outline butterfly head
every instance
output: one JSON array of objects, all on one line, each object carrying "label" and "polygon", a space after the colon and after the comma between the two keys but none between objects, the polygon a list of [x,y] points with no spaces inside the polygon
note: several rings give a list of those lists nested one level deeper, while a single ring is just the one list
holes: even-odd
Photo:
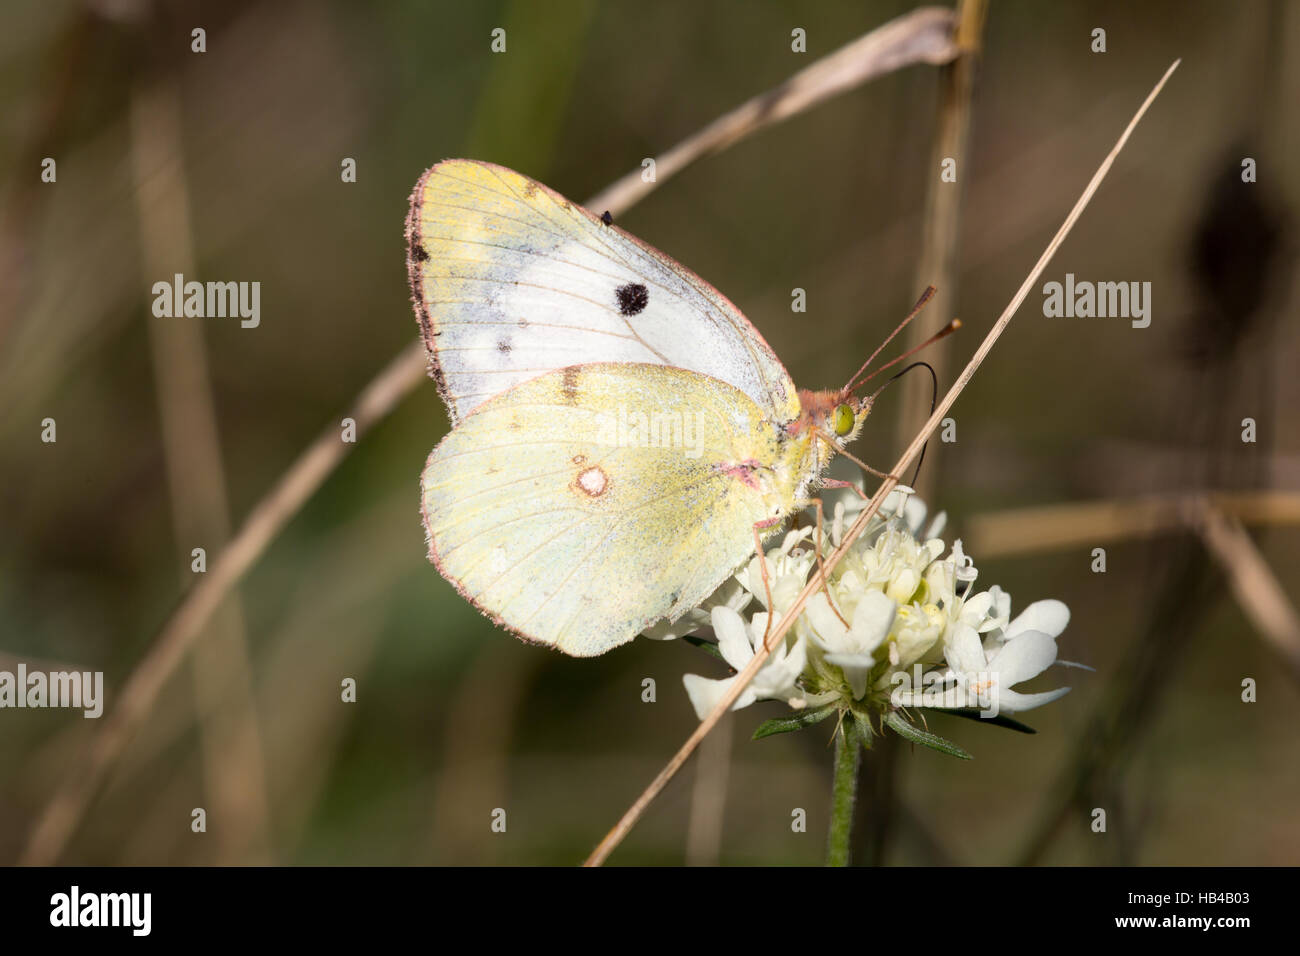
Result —
[{"label": "butterfly head", "polygon": [[[816,392],[801,390],[799,395],[802,409],[801,418],[791,427],[794,433],[811,433],[824,440],[818,443],[825,446],[827,439],[842,448],[856,438],[873,404],[873,397],[854,395],[843,390],[829,390]],[[825,448],[823,453],[827,459],[839,449]]]},{"label": "butterfly head", "polygon": [[830,414],[829,429],[836,438],[845,443],[852,441],[857,435],[871,409],[872,402],[870,398],[863,398],[850,395],[842,398],[836,403]]}]

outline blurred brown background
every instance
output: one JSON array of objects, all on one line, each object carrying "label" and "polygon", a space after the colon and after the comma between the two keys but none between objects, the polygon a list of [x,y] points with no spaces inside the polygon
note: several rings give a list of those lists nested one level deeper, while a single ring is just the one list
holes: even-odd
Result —
[{"label": "blurred brown background", "polygon": [[[433,161],[465,155],[517,168],[579,201],[824,54],[910,8],[909,3],[259,3],[29,2],[0,11],[0,664],[104,670],[108,709],[191,579],[190,549],[229,534],[301,451],[417,333],[406,286],[402,226],[411,185]],[[1092,543],[981,558],[975,520],[1000,509],[1214,489],[1251,492],[1300,488],[1300,342],[1294,262],[1300,166],[1300,5],[1282,2],[992,3],[974,88],[953,310],[968,327],[947,343],[947,385],[1000,312],[1143,97],[1174,58],[1184,61],[1043,278],[1152,282],[1153,324],[1142,331],[1119,319],[1044,319],[1040,284],[955,409],[958,442],[932,446],[927,481],[989,584],[1009,589],[1015,607],[1057,596],[1074,612],[1060,653],[1098,671],[1053,671],[1075,691],[1027,718],[1033,738],[939,717],[931,725],[976,754],[972,763],[888,745],[867,760],[860,845],[864,862],[1294,864],[1300,861],[1299,676],[1259,634],[1195,532],[1177,529],[1107,544],[1107,574],[1090,572]],[[163,690],[57,859],[77,863],[574,863],[587,853],[694,726],[680,675],[720,670],[687,645],[639,641],[597,660],[571,660],[495,631],[426,563],[417,477],[447,418],[430,381],[365,437],[263,555]],[[914,300],[943,71],[916,65],[874,81],[688,168],[618,221],[713,282],[748,314],[805,388],[840,385]],[[612,861],[681,864],[694,811],[693,861],[819,863],[829,802],[829,729],[750,742],[751,729],[782,706],[767,702],[736,714],[726,789],[687,766]],[[68,711],[0,710],[0,861],[18,860],[47,800],[78,769],[102,723]],[[179,271],[194,279],[261,281],[261,326],[249,330],[230,319],[152,320],[150,285]],[[1300,530],[1266,515],[1249,533],[1286,593],[1300,596]],[[900,392],[884,395],[857,453],[883,469],[897,457]],[[1108,808],[1108,833],[1090,833],[1091,807]],[[507,53],[490,54],[490,30],[507,29]],[[339,702],[342,678],[357,679],[357,703]],[[792,28],[807,30],[808,54],[790,52]],[[42,418],[57,419],[58,443],[40,442]],[[1239,181],[1245,156],[1258,160],[1258,183]],[[1242,418],[1258,421],[1258,443],[1240,442]],[[192,808],[208,810],[207,833],[190,832]],[[790,312],[793,287],[807,289],[808,312]],[[57,159],[57,184],[39,181],[45,156]],[[807,809],[808,833],[790,832],[794,807]],[[357,183],[340,182],[342,158],[356,158]],[[1107,53],[1090,52],[1093,28],[1107,29]],[[1258,703],[1240,702],[1245,677],[1258,681]],[[189,51],[195,26],[207,30],[207,53]],[[507,833],[490,832],[495,807],[508,811]],[[657,703],[640,700],[645,677],[657,681]]]}]

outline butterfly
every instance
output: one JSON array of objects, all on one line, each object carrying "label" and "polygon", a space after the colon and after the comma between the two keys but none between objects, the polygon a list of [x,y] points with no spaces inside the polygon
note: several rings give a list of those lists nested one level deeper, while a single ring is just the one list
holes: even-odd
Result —
[{"label": "butterfly", "polygon": [[429,558],[460,593],[498,624],[524,638],[581,657],[597,655],[629,641],[657,621],[674,620],[706,599],[822,486],[829,463],[859,433],[873,400],[842,390],[800,391],[763,337],[729,300],[685,266],[525,175],[491,163],[454,158],[427,169],[413,191],[406,227],[409,282],[430,368],[453,427],[429,456],[420,482]]}]

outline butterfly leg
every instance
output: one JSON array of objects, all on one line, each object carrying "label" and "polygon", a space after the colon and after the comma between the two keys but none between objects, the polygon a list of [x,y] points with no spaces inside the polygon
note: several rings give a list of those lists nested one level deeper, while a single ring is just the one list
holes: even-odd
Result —
[{"label": "butterfly leg", "polygon": [[[830,593],[822,554],[824,537],[824,510],[822,498],[814,498],[796,503],[797,508],[812,506],[816,513],[816,526],[814,552],[822,590],[826,595],[828,606],[846,628],[851,626],[836,607]],[[770,579],[760,532],[776,526],[784,519],[778,518],[768,518],[753,524],[755,551],[758,556],[768,610],[767,624],[764,635],[765,647],[771,634],[772,623],[775,616]],[[837,488],[851,488],[864,498],[869,498],[856,485],[827,477],[822,483],[824,487]]]},{"label": "butterfly leg", "polygon": [[[839,443],[834,441],[828,434],[819,428],[814,427],[813,431],[820,438],[833,448],[835,452],[844,456],[867,472],[879,478],[891,478],[897,483],[902,483],[902,477],[888,473],[882,472],[870,466],[843,448]],[[828,486],[837,487],[828,480],[823,483]],[[859,489],[859,494],[863,493]]]},{"label": "butterfly leg", "polygon": [[849,489],[855,492],[863,501],[869,501],[870,497],[860,488],[855,483],[832,478],[824,478],[821,485],[826,488],[841,489]]},{"label": "butterfly leg", "polygon": [[[806,501],[798,502],[798,507],[814,507],[816,514],[815,546],[814,551],[822,590],[826,596],[828,605],[836,616],[846,628],[850,626],[843,616],[835,606],[828,588],[828,581],[822,555],[822,547],[824,539],[824,516],[823,501],[819,498],[813,498]],[[838,487],[838,483],[833,485],[829,479],[825,484],[832,487]]]},{"label": "butterfly leg", "polygon": [[758,557],[768,612],[763,641],[765,647],[767,647],[772,628],[772,622],[776,612],[774,608],[769,574],[762,540],[761,531],[768,530],[780,524],[784,519],[777,517],[756,521],[752,527],[756,553]]}]

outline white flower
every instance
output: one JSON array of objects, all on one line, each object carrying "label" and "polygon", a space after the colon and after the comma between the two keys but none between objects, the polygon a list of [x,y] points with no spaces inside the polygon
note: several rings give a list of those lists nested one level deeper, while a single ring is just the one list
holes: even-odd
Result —
[{"label": "white flower", "polygon": [[[806,642],[798,637],[791,646],[787,638],[778,644],[754,678],[741,693],[731,709],[738,710],[760,699],[772,698],[785,700],[797,709],[805,704],[803,694],[797,682],[806,665]],[[748,666],[763,641],[768,617],[765,611],[756,614],[748,627],[737,612],[726,606],[715,606],[710,614],[718,642],[718,648],[724,660],[739,672]],[[683,682],[698,717],[703,720],[738,678],[739,674],[716,680],[692,674],[684,675]]]},{"label": "white flower", "polygon": [[1056,662],[1057,648],[1055,639],[1069,622],[1069,611],[1061,601],[1046,600],[1033,603],[1003,631],[993,631],[982,641],[976,628],[966,621],[958,621],[945,640],[944,655],[950,668],[940,677],[947,691],[941,696],[913,691],[895,695],[895,704],[941,707],[978,707],[986,710],[1019,712],[1038,707],[1057,699],[1069,691],[1068,687],[1028,695],[1011,689],[1016,685],[1036,677]]},{"label": "white flower", "polygon": [[[794,709],[832,704],[857,715],[903,707],[973,707],[1018,712],[1045,704],[1065,694],[1069,688],[1030,694],[1013,689],[1058,662],[1056,640],[1069,622],[1069,610],[1060,601],[1037,601],[1012,620],[1010,595],[995,585],[976,593],[977,568],[956,539],[945,556],[946,545],[938,536],[946,517],[941,513],[926,526],[926,508],[905,488],[891,495],[819,589],[813,593],[792,628],[733,706],[736,710],[762,698],[784,699]],[[767,583],[773,607],[742,616],[753,599],[768,608],[761,561],[755,556],[699,610],[687,615],[672,630],[680,635],[711,620],[723,658],[739,672],[753,659],[771,614],[774,620],[790,607],[807,582],[819,576],[814,529],[806,527],[787,533],[780,546],[766,552]],[[716,681],[690,674],[683,679],[697,713],[703,718],[731,687],[736,677]],[[861,513],[862,500],[853,497],[835,503],[833,521],[821,541],[823,560],[841,542],[852,517]]]},{"label": "white flower", "polygon": [[[780,546],[766,552],[765,559],[771,596],[779,617],[793,602],[805,584],[809,573],[817,559],[812,547],[796,547],[812,537],[814,529],[806,527],[788,532]],[[756,554],[734,579],[766,607],[768,598],[763,582],[763,568]]]},{"label": "white flower", "polygon": [[856,699],[865,696],[869,673],[875,664],[875,653],[888,635],[896,616],[897,604],[881,591],[868,591],[859,600],[853,614],[851,627],[847,627],[832,609],[824,592],[818,592],[808,602],[805,613],[812,639],[825,652],[823,660],[841,669]]},{"label": "white flower", "polygon": [[[1001,625],[1002,629],[996,630],[989,635],[989,639],[998,645],[1008,642],[1024,632],[1038,631],[1054,639],[1062,633],[1070,620],[1069,608],[1059,600],[1047,599],[1032,603],[1008,625]],[[1002,612],[1004,620],[1009,613],[1010,598],[1003,594],[1006,609]]]},{"label": "white flower", "polygon": [[958,627],[959,636],[950,647],[952,654],[948,658],[959,682],[970,695],[977,696],[980,707],[1015,712],[1032,709],[1057,699],[1069,691],[1069,687],[1033,694],[1023,694],[1010,689],[1015,685],[1036,677],[1055,662],[1057,649],[1054,637],[1038,631],[1024,631],[1001,645],[995,645],[987,651],[980,645],[978,635],[968,627]]},{"label": "white flower", "polygon": [[936,648],[942,646],[941,638],[948,624],[947,619],[938,605],[932,601],[920,606],[906,605],[899,608],[893,630],[894,640],[891,646],[890,661],[894,668],[906,668],[923,659]]}]

